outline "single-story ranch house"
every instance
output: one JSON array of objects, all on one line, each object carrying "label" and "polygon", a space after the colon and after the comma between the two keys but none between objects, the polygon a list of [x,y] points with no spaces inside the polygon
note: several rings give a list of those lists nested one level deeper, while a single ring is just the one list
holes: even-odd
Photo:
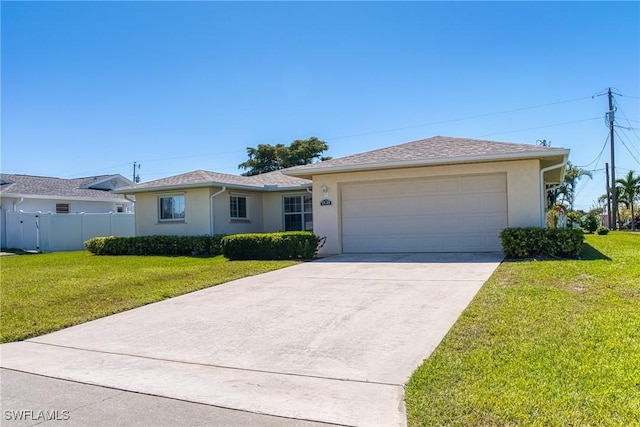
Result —
[{"label": "single-story ranch house", "polygon": [[223,174],[201,170],[124,188],[114,192],[136,195],[136,235],[172,234],[179,235],[225,234],[290,230],[311,230],[327,240],[319,255],[376,252],[489,252],[502,250],[498,234],[504,227],[543,226],[545,219],[546,186],[562,182],[569,149],[437,136],[430,138],[363,153],[250,177]]},{"label": "single-story ranch house", "polygon": [[114,189],[130,186],[133,182],[119,174],[104,175],[70,179],[19,174],[8,174],[2,173],[0,177],[0,196],[1,208],[6,211],[11,211],[67,213],[77,213],[82,212],[91,213],[124,212],[133,212],[134,202],[121,195],[112,193]]}]

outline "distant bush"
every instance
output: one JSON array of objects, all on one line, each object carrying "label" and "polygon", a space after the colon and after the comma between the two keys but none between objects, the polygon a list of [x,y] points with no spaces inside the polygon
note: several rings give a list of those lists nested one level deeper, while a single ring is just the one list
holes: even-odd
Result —
[{"label": "distant bush", "polygon": [[273,260],[296,259],[310,259],[314,257],[316,253],[319,240],[317,236],[310,232],[300,232],[255,233],[249,234],[239,234],[226,236],[222,240],[222,252],[224,256],[231,260]]},{"label": "distant bush", "polygon": [[98,237],[90,239],[85,242],[85,247],[94,254],[99,255],[191,255],[195,254],[210,255],[219,255],[222,253],[221,240],[225,235],[177,236],[154,235],[154,236],[119,237],[112,236],[106,237]]},{"label": "distant bush", "polygon": [[509,258],[515,258],[534,257],[543,255],[565,257],[574,257],[579,255],[581,251],[584,238],[583,230],[575,229],[559,229],[532,227],[525,228],[506,228],[501,231],[500,236],[505,256]]},{"label": "distant bush", "polygon": [[577,212],[573,211],[571,211],[566,214],[566,223],[568,228],[573,228],[575,224],[579,224],[581,219],[581,215]]},{"label": "distant bush", "polygon": [[596,233],[599,235],[606,235],[608,234],[610,230],[608,227],[601,226],[596,229]]},{"label": "distant bush", "polygon": [[599,225],[598,220],[595,215],[591,214],[587,214],[583,219],[582,223],[582,227],[590,233],[592,233],[596,231]]}]

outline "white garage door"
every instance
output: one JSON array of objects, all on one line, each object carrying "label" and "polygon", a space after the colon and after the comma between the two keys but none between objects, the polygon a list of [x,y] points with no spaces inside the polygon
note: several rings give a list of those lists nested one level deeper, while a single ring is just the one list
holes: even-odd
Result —
[{"label": "white garage door", "polygon": [[498,234],[507,224],[506,174],[492,174],[389,181],[380,181],[342,185],[342,233],[343,253],[394,252],[483,252],[498,251],[502,250]]}]

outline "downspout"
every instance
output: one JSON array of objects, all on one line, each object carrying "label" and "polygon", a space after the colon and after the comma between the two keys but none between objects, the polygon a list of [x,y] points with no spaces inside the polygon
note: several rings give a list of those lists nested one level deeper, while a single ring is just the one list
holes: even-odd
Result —
[{"label": "downspout", "polygon": [[129,198],[127,194],[124,194],[124,197],[125,199],[130,201],[131,203],[129,207],[129,208],[135,206],[135,199],[133,199]]},{"label": "downspout", "polygon": [[546,193],[544,181],[544,174],[548,171],[556,169],[562,167],[564,167],[566,163],[566,158],[565,161],[556,165],[551,166],[544,168],[540,170],[540,188],[541,202],[540,206],[541,220],[541,226],[543,229],[546,225],[546,214],[545,210],[546,198]]},{"label": "downspout", "polygon": [[24,197],[21,197],[19,201],[13,203],[13,212],[17,212],[17,206],[23,202],[24,201]]},{"label": "downspout", "polygon": [[213,237],[214,233],[214,210],[213,199],[219,195],[224,193],[225,192],[226,192],[227,187],[223,186],[221,190],[217,192],[210,196],[210,207],[211,211],[210,216],[210,233]]}]

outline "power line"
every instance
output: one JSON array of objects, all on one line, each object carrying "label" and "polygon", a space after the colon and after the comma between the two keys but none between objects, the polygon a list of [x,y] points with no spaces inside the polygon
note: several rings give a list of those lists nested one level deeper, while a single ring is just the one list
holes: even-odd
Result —
[{"label": "power line", "polygon": [[597,156],[595,160],[585,165],[575,166],[579,168],[584,168],[591,165],[591,164],[596,163],[596,167],[597,165],[597,163],[602,155],[607,144],[609,140],[609,135],[607,135],[607,136],[600,152]]},{"label": "power line", "polygon": [[623,145],[627,150],[633,159],[639,164],[640,164],[640,160],[638,160],[626,144],[624,140],[623,140],[620,135],[616,130],[615,133],[618,137],[618,138],[622,143]]},{"label": "power line", "polygon": [[627,117],[624,111],[620,105],[616,102],[615,101],[616,109],[620,111],[630,127],[629,129],[633,131],[637,139],[640,141],[640,137],[636,131],[636,129],[632,127],[630,121]]},{"label": "power line", "polygon": [[222,152],[207,154],[196,154],[181,156],[177,156],[165,158],[149,159],[144,159],[141,161],[148,162],[154,162],[172,160],[191,158],[200,157],[208,157],[221,155],[228,154],[232,154],[241,152],[245,152],[247,150],[236,150],[232,151]]},{"label": "power line", "polygon": [[122,167],[127,166],[132,164],[134,162],[126,162],[128,163],[124,163],[116,165],[95,169],[85,171],[74,174],[67,175],[61,176],[64,178],[81,176],[87,174],[91,175],[97,172],[103,172],[101,171],[111,170]]},{"label": "power line", "polygon": [[433,122],[412,125],[375,131],[366,132],[362,133],[336,137],[326,139],[329,141],[371,135],[415,128],[450,123],[486,117],[533,109],[573,102],[592,98],[590,97],[582,97],[580,98],[576,98],[544,104],[530,106],[507,110],[470,116],[459,118]]},{"label": "power line", "polygon": [[474,136],[474,138],[486,137],[487,136],[499,135],[509,133],[519,132],[540,129],[557,126],[582,122],[594,120],[600,120],[602,117],[595,117],[593,118],[583,119],[572,121],[557,123],[546,125],[536,127],[528,128],[513,130],[501,132],[487,134]]}]

